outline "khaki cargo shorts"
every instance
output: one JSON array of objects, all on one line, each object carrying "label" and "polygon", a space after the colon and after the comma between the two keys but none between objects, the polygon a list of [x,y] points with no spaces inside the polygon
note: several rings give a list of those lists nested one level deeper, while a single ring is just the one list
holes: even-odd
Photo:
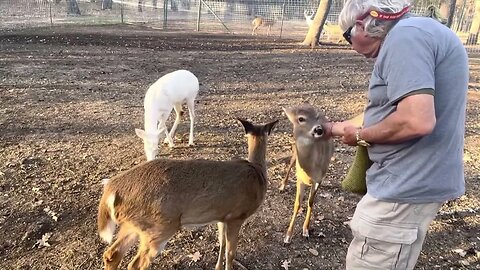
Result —
[{"label": "khaki cargo shorts", "polygon": [[346,266],[347,270],[367,269],[370,270],[402,270],[413,269],[420,253],[429,226],[435,217],[442,204],[442,203],[415,204],[395,203],[380,201],[367,194],[361,200],[357,205],[355,212],[350,224],[351,229],[354,237],[349,247],[346,262]]}]

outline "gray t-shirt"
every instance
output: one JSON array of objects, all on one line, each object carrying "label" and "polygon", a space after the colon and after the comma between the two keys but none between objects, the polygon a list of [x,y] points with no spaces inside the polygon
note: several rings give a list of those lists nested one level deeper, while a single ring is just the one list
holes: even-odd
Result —
[{"label": "gray t-shirt", "polygon": [[442,202],[459,197],[465,192],[463,160],[466,102],[468,85],[468,57],[464,47],[458,37],[448,28],[431,18],[411,17],[401,20],[391,29],[385,39],[375,63],[370,82],[368,96],[369,101],[365,111],[364,126],[368,127],[382,120],[395,111],[399,101],[406,96],[421,93],[430,93],[434,95],[436,123],[433,132],[429,135],[397,144],[375,144],[368,149],[370,158],[374,163],[367,173],[367,181],[368,193],[380,200],[409,203],[419,203]]}]

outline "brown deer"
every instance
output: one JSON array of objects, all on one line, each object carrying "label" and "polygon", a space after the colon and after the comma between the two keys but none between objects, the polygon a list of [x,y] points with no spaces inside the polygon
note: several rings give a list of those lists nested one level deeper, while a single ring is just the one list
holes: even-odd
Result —
[{"label": "brown deer", "polygon": [[270,19],[265,18],[260,16],[256,16],[254,20],[252,22],[253,28],[252,35],[256,35],[256,32],[259,27],[267,27],[267,37],[270,34],[272,26],[274,25],[274,21]]},{"label": "brown deer", "polygon": [[293,146],[293,154],[287,171],[287,175],[284,179],[280,189],[284,189],[288,179],[288,174],[294,162],[296,165],[296,195],[293,213],[286,235],[284,239],[284,243],[290,243],[292,238],[294,223],[304,196],[305,188],[310,187],[307,212],[303,226],[303,237],[309,237],[309,227],[315,196],[322,181],[325,178],[334,149],[333,140],[329,138],[324,138],[325,128],[324,124],[328,122],[324,115],[312,106],[307,104],[303,104],[298,106],[290,108],[284,108],[284,111],[292,124],[295,142]]},{"label": "brown deer", "polygon": [[129,270],[140,269],[145,270],[157,254],[162,251],[169,239],[182,227],[203,225],[217,222],[219,232],[218,237],[220,248],[215,270],[221,270],[226,256],[225,269],[231,270],[237,246],[239,231],[245,220],[255,212],[263,202],[267,188],[267,171],[265,159],[267,146],[267,139],[277,121],[262,125],[255,125],[247,121],[239,119],[244,126],[248,139],[248,160],[215,161],[209,160],[179,160],[157,159],[141,164],[110,180],[105,184],[98,211],[98,233],[108,244],[112,241],[116,225],[120,227],[116,241],[104,252],[103,259],[106,270],[116,270],[125,254],[139,239],[139,247],[136,255],[128,265]]}]

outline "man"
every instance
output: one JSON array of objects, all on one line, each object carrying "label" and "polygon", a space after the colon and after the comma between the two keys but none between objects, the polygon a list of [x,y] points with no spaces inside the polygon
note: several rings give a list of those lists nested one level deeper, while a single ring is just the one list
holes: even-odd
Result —
[{"label": "man", "polygon": [[450,29],[430,18],[415,17],[409,14],[409,2],[405,0],[348,0],[339,16],[340,27],[345,31],[344,36],[354,50],[368,58],[376,58],[368,90],[368,103],[363,114],[353,119],[327,125],[327,134],[340,137],[344,144],[368,146],[368,154],[373,163],[367,172],[367,193],[358,204],[350,225],[354,237],[349,247],[346,260],[346,269],[413,269],[420,253],[427,230],[443,203],[464,194],[463,154],[466,102],[468,83],[468,57],[460,40]]}]

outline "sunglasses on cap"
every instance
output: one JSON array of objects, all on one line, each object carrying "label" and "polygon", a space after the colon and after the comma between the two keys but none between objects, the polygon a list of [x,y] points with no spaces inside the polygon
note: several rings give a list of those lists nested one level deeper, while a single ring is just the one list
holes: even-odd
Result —
[{"label": "sunglasses on cap", "polygon": [[[398,19],[404,15],[410,10],[410,6],[407,6],[400,11],[401,12],[393,13],[389,13],[373,10],[371,10],[367,12],[361,16],[358,17],[357,20],[363,20],[367,17],[370,16],[377,19],[384,20],[394,20]],[[343,34],[344,39],[350,44],[352,44],[351,37],[352,37],[351,33],[354,26],[350,26]]]}]

